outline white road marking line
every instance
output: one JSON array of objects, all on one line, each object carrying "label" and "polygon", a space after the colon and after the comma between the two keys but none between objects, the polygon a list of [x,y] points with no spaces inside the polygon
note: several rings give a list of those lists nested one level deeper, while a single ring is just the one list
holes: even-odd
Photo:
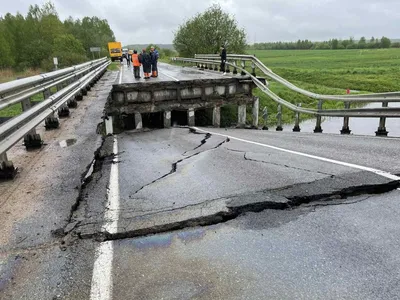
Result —
[{"label": "white road marking line", "polygon": [[113,163],[111,166],[109,185],[108,192],[108,201],[104,217],[105,222],[102,227],[102,231],[104,231],[112,234],[117,232],[118,221],[119,215],[119,204],[120,200],[119,189],[119,182],[118,159],[118,142],[116,136],[114,139],[113,150],[114,156]]},{"label": "white road marking line", "polygon": [[322,161],[336,164],[348,167],[362,170],[371,172],[389,179],[394,180],[400,180],[400,177],[385,171],[372,168],[355,164],[349,163],[344,162],[332,159],[321,157],[300,152],[286,149],[270,145],[252,141],[239,138],[227,135],[214,132],[193,127],[195,129],[202,132],[220,136],[226,137],[230,139],[239,141],[256,145],[277,150],[280,151],[310,158]]},{"label": "white road marking line", "polygon": [[158,73],[166,76],[172,79],[177,82],[181,81],[180,80],[172,76],[166,74],[166,73],[158,71]]},{"label": "white road marking line", "polygon": [[93,271],[91,287],[91,291],[90,300],[112,300],[112,275],[113,247],[113,241],[108,241],[106,242],[102,242],[96,250],[96,256],[94,264]]},{"label": "white road marking line", "polygon": [[[91,286],[91,293],[90,300],[112,300],[112,286],[113,282],[112,277],[113,247],[113,241],[108,241],[100,244],[96,250],[96,254],[93,271]],[[104,216],[105,222],[102,227],[102,231],[113,233],[117,232],[119,213],[119,182],[118,159],[117,152],[118,154],[118,144],[116,136],[114,139],[113,151],[114,155],[113,163],[111,166],[110,178],[108,194],[108,202]]]}]

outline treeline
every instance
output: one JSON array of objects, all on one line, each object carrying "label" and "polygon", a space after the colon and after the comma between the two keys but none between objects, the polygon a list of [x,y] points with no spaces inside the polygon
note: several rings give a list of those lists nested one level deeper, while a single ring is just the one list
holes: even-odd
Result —
[{"label": "treeline", "polygon": [[164,44],[147,44],[149,45],[143,44],[139,44],[141,45],[124,45],[123,48],[126,48],[130,50],[137,50],[139,54],[143,50],[141,49],[145,49],[150,52],[150,48],[153,47],[159,52],[159,55],[160,59],[169,58],[177,55],[177,52],[173,49],[169,48],[168,45]]},{"label": "treeline", "polygon": [[357,49],[366,49],[393,48],[400,48],[400,42],[393,43],[389,38],[383,36],[381,39],[376,38],[372,37],[369,41],[364,37],[362,37],[357,41],[353,38],[343,40],[337,39],[332,39],[328,41],[318,42],[313,42],[309,40],[299,40],[296,42],[278,42],[258,43],[248,46],[252,50],[319,50],[324,50]]},{"label": "treeline", "polygon": [[107,42],[115,40],[114,34],[107,21],[94,17],[84,17],[83,20],[70,18],[64,21],[60,20],[54,4],[47,2],[40,7],[37,5],[31,5],[26,16],[19,14],[13,15],[8,13],[4,16],[0,17],[0,68],[13,68],[18,70],[22,70],[28,68],[40,68],[44,70],[51,70],[53,67],[53,57],[58,57],[59,65],[61,67],[67,66],[83,62],[92,57],[89,47],[101,47],[103,56],[107,55]]}]

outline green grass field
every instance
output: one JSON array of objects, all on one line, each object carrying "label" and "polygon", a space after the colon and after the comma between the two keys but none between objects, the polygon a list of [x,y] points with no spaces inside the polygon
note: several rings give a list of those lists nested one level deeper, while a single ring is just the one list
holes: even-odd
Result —
[{"label": "green grass field", "polygon": [[[277,74],[302,88],[321,94],[345,94],[347,88],[363,92],[387,92],[400,90],[400,83],[398,79],[400,75],[400,49],[372,49],[368,50],[275,50],[249,51],[248,54],[255,54],[263,63]],[[282,98],[293,103],[301,103],[305,107],[316,107],[317,101],[293,92],[275,82],[271,82],[270,89]],[[253,92],[260,97],[260,110],[266,105],[271,113],[270,124],[275,123],[276,104],[257,89]],[[284,109],[283,115],[285,123],[292,121],[294,114]],[[330,108],[343,107],[343,103],[328,102],[324,103],[324,108]]]}]

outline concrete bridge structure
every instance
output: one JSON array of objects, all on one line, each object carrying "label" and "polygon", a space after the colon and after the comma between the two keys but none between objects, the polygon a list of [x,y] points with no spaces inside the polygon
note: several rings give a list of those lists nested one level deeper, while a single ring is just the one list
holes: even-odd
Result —
[{"label": "concrete bridge structure", "polygon": [[[157,121],[158,127],[169,128],[173,124],[195,126],[196,116],[199,112],[210,115],[211,125],[215,127],[220,127],[221,113],[221,107],[228,104],[238,105],[238,114],[237,127],[244,127],[246,123],[247,106],[252,105],[252,123],[253,127],[258,127],[259,99],[251,94],[255,85],[249,76],[233,75],[221,76],[223,74],[206,72],[192,68],[183,68],[160,63],[161,74],[159,78],[153,78],[148,81],[141,80],[137,81],[132,78],[132,74],[127,72],[121,74],[120,82],[114,84],[105,111],[107,118],[112,119],[114,129],[113,132],[117,132],[128,124],[134,124],[134,128],[139,129],[143,127],[142,115]],[[147,121],[145,125],[149,125]]]}]

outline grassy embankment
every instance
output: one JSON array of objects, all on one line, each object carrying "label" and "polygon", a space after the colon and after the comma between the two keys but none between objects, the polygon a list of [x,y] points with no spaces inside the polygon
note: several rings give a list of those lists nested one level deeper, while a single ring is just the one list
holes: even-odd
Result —
[{"label": "grassy embankment", "polygon": [[[398,79],[400,75],[400,49],[372,49],[370,50],[276,50],[252,51],[248,54],[255,54],[263,63],[277,74],[296,85],[313,92],[323,94],[345,94],[347,88],[363,92],[387,92],[400,90],[400,83]],[[275,82],[270,82],[270,89],[282,98],[296,104],[301,102],[303,107],[311,107],[316,108],[317,100],[306,97],[292,91]],[[260,110],[266,105],[270,114],[269,124],[275,124],[276,118],[277,104],[256,88],[254,94],[260,97]],[[290,110],[283,108],[283,122],[292,122],[294,115]],[[336,108],[343,107],[343,103],[328,101],[324,103],[324,108]]]}]

